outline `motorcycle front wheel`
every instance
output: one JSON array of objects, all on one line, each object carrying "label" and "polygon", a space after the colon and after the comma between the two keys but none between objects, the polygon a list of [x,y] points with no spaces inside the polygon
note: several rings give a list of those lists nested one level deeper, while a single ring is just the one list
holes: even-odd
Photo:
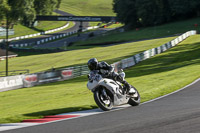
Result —
[{"label": "motorcycle front wheel", "polygon": [[101,109],[104,111],[108,111],[112,109],[113,107],[113,102],[112,97],[108,90],[106,89],[105,88],[106,96],[105,95],[104,93],[103,95],[103,88],[101,88],[97,89],[94,93],[94,99],[96,103],[99,107]]},{"label": "motorcycle front wheel", "polygon": [[133,105],[131,106],[136,106],[140,104],[140,95],[136,88],[132,86],[131,87],[135,90],[135,94],[131,95],[130,100],[129,98],[128,104]]}]

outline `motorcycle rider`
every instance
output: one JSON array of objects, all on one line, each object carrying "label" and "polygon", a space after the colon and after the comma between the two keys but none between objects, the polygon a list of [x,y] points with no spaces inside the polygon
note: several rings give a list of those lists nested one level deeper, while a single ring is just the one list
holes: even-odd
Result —
[{"label": "motorcycle rider", "polygon": [[126,89],[127,89],[129,94],[133,94],[135,92],[133,88],[131,88],[130,84],[118,74],[119,73],[114,72],[114,68],[110,65],[105,62],[97,62],[99,61],[95,58],[91,58],[88,62],[87,64],[89,69],[90,69],[90,71],[98,70],[99,72],[99,74],[101,74],[103,78],[109,78],[119,82],[125,85]]}]

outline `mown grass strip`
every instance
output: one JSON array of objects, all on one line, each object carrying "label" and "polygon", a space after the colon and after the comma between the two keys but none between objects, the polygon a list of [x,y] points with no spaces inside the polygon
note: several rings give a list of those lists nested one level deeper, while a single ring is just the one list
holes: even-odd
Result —
[{"label": "mown grass strip", "polygon": [[200,31],[199,28],[194,26],[194,24],[196,24],[200,25],[200,18],[193,18],[195,19],[191,19],[183,21],[179,21],[166,24],[152,27],[141,28],[137,28],[134,30],[128,30],[130,31],[120,33],[119,31],[115,31],[109,32],[105,35],[101,36],[94,37],[85,41],[81,41],[76,43],[75,46],[77,45],[77,46],[81,47],[81,45],[86,45],[90,44],[92,45],[101,43],[103,43],[101,44],[110,42],[111,44],[117,42],[135,41],[145,39],[149,39],[167,36],[173,36],[171,35],[181,34],[191,30],[197,30],[198,33]]},{"label": "mown grass strip", "polygon": [[[168,38],[156,39],[137,42],[128,43],[114,46],[106,47],[99,47],[88,49],[77,50],[71,51],[62,52],[58,53],[44,54],[27,56],[17,57],[10,60],[9,61],[9,70],[21,70],[22,68],[29,69],[31,74],[32,73],[36,72],[45,71],[54,68],[62,68],[71,66],[76,65],[86,64],[89,58],[97,57],[100,60],[104,60],[110,62],[108,63],[112,63],[120,60],[134,55],[140,52],[153,48],[157,47],[170,41],[176,37],[170,37]],[[4,70],[5,68],[5,61],[1,61],[0,64],[0,70]]]},{"label": "mown grass strip", "polygon": [[78,0],[62,0],[62,2],[60,6],[60,10],[62,10],[78,16],[111,16],[115,15],[112,9],[112,0],[86,0],[82,1]]},{"label": "mown grass strip", "polygon": [[[0,123],[18,122],[24,119],[28,119],[39,118],[46,115],[51,115],[68,112],[82,110],[95,108],[97,107],[94,102],[92,94],[86,87],[87,80],[86,75],[78,78],[60,82],[53,83],[37,86],[38,87],[27,88],[0,93],[0,105],[1,109],[0,114]],[[141,62],[135,66],[126,70],[126,77],[127,81],[133,85],[140,91],[141,97],[142,102],[147,101],[152,99],[169,93],[181,88],[195,80],[195,79],[200,78],[200,35],[192,36],[175,47],[161,54]],[[111,62],[116,59],[112,59],[112,58],[106,61]],[[133,44],[129,44],[130,48]]]}]

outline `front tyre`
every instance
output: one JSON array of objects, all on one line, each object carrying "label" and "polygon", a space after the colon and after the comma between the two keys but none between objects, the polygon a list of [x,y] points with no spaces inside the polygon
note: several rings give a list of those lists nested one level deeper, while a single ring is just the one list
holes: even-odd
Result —
[{"label": "front tyre", "polygon": [[140,104],[140,95],[136,88],[132,86],[131,86],[135,91],[136,92],[132,95],[131,95],[129,100],[128,103],[129,104],[133,106],[136,106]]},{"label": "front tyre", "polygon": [[98,89],[94,92],[94,99],[96,103],[99,107],[100,108],[104,111],[108,111],[112,109],[113,107],[113,101],[109,92],[108,91],[107,89],[106,94],[107,94],[105,98],[105,93],[104,95],[102,89],[104,88],[100,88]]}]

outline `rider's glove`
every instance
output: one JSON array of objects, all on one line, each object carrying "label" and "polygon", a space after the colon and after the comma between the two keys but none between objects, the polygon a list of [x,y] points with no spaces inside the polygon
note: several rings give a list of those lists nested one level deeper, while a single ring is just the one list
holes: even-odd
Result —
[{"label": "rider's glove", "polygon": [[101,69],[100,72],[105,75],[108,75],[109,73],[109,71],[107,70]]}]

